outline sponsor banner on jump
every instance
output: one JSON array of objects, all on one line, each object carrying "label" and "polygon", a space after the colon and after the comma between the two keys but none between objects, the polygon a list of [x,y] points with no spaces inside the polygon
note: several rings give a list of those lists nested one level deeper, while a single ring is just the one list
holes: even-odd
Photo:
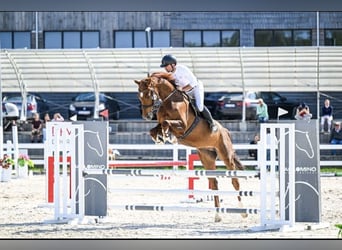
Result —
[{"label": "sponsor banner on jump", "polygon": [[319,163],[320,157],[318,131],[318,124],[317,120],[297,120],[295,124],[295,138],[296,146],[295,161],[296,165],[295,170],[296,205],[296,222],[320,222],[321,215],[320,198],[320,167]]},{"label": "sponsor banner on jump", "polygon": [[[78,121],[74,124],[80,124],[80,123],[84,125],[84,159],[85,169],[103,169],[107,168],[107,157],[108,135],[108,122],[104,121]],[[85,178],[85,215],[96,216],[107,216],[107,175],[101,174],[88,174]]]}]

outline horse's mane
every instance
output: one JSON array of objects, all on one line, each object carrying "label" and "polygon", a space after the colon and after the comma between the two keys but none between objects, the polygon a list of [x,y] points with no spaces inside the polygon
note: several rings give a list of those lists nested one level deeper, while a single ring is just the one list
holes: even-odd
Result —
[{"label": "horse's mane", "polygon": [[175,83],[175,80],[169,77],[162,77],[159,79],[163,80],[163,79],[169,82],[170,84],[171,82],[171,86],[172,84],[175,89],[177,88],[177,87]]},{"label": "horse's mane", "polygon": [[[157,72],[159,80],[162,80],[163,79],[169,82],[176,88],[175,80],[171,74],[164,72]],[[152,74],[152,77],[156,75]]]},{"label": "horse's mane", "polygon": [[176,102],[182,102],[185,100],[187,100],[194,111],[196,114],[197,112],[195,106],[190,97],[184,92],[177,90],[177,85],[176,87],[175,80],[168,74],[164,74],[160,77],[159,78],[159,83],[164,84],[168,84],[168,83],[172,85],[176,91],[173,94],[173,98],[172,100]]}]

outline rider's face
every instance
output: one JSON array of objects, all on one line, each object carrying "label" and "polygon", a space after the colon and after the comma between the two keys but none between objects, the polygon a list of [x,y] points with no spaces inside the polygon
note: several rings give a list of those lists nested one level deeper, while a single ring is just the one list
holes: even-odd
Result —
[{"label": "rider's face", "polygon": [[174,69],[173,65],[170,64],[164,67],[164,69],[168,72],[172,72]]}]

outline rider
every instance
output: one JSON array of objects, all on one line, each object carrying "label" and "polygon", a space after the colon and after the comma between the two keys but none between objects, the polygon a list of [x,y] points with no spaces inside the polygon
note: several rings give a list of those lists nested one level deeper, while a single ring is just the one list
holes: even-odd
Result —
[{"label": "rider", "polygon": [[[177,64],[177,60],[176,57],[170,54],[166,54],[162,59],[160,67],[163,67],[172,77],[175,81],[175,83],[178,89],[187,93],[190,97],[195,99],[196,108],[208,122],[210,126],[212,132],[216,132],[218,129],[210,113],[210,112],[204,104],[204,88],[202,82],[198,80],[188,67],[184,66],[186,65]],[[158,76],[158,73],[152,74]]]}]

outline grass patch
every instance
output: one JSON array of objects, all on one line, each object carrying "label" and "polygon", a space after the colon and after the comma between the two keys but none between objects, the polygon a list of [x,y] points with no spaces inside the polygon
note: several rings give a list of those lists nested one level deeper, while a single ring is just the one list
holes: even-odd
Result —
[{"label": "grass patch", "polygon": [[342,167],[334,167],[324,166],[326,167],[321,167],[321,172],[324,173],[337,173],[342,174]]}]

